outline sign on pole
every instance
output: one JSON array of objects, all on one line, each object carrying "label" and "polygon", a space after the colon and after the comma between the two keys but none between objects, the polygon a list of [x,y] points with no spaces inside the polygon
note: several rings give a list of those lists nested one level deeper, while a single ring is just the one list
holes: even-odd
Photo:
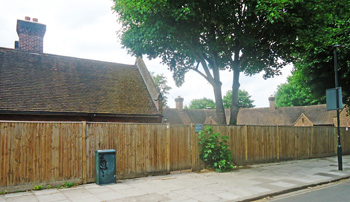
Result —
[{"label": "sign on pole", "polygon": [[[342,92],[341,86],[337,88],[327,89],[326,92],[326,97],[327,111],[341,109],[343,109]],[[337,105],[337,99],[338,101],[338,108]],[[337,93],[338,95],[338,100],[337,97]],[[337,92],[338,89],[338,94]]]}]

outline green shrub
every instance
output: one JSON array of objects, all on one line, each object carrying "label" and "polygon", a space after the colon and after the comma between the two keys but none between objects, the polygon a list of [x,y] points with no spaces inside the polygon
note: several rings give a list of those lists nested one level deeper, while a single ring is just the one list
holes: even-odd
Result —
[{"label": "green shrub", "polygon": [[76,186],[76,183],[72,182],[71,183],[69,182],[65,182],[63,186],[66,188],[70,188],[71,187]]},{"label": "green shrub", "polygon": [[5,191],[0,191],[0,195],[3,195],[8,193],[7,190],[3,190]]},{"label": "green shrub", "polygon": [[34,189],[35,190],[42,190],[43,188],[43,186],[41,185],[37,185],[39,186],[35,186]]},{"label": "green shrub", "polygon": [[228,136],[222,136],[218,133],[214,134],[212,128],[209,126],[205,126],[207,127],[203,130],[199,132],[199,144],[201,145],[200,152],[200,159],[202,159],[206,164],[208,166],[212,168],[217,172],[227,172],[236,167],[230,162],[232,162],[232,158],[233,158],[227,144],[228,138]]}]

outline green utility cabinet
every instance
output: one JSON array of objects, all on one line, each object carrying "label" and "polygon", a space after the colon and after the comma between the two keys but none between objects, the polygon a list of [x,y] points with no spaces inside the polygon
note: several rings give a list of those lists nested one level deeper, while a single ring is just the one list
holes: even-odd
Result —
[{"label": "green utility cabinet", "polygon": [[95,176],[96,180],[96,184],[103,185],[103,184],[107,184],[116,183],[116,152],[113,148],[108,150],[96,150],[95,155],[95,166],[96,174]]}]

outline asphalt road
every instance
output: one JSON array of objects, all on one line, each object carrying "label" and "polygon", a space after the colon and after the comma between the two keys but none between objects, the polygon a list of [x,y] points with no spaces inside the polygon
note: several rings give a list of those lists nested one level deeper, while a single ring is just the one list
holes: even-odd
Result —
[{"label": "asphalt road", "polygon": [[332,183],[325,185],[314,187],[299,191],[279,196],[274,197],[265,201],[288,202],[341,202],[350,201],[350,181],[348,178],[347,180],[343,180],[338,182]]}]

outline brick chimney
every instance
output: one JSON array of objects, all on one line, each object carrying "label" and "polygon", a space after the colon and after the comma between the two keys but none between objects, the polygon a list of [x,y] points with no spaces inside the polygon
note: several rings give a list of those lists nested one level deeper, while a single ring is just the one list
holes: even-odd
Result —
[{"label": "brick chimney", "polygon": [[185,99],[179,96],[176,98],[175,99],[176,105],[176,109],[180,111],[183,111],[183,101]]},{"label": "brick chimney", "polygon": [[272,95],[268,98],[269,102],[269,107],[271,111],[275,111],[275,97]]},{"label": "brick chimney", "polygon": [[15,49],[38,53],[43,53],[43,38],[45,34],[46,30],[46,25],[38,23],[38,19],[33,17],[33,21],[29,21],[32,19],[26,15],[25,20],[17,20],[17,33],[19,37],[19,41],[15,41]]}]

